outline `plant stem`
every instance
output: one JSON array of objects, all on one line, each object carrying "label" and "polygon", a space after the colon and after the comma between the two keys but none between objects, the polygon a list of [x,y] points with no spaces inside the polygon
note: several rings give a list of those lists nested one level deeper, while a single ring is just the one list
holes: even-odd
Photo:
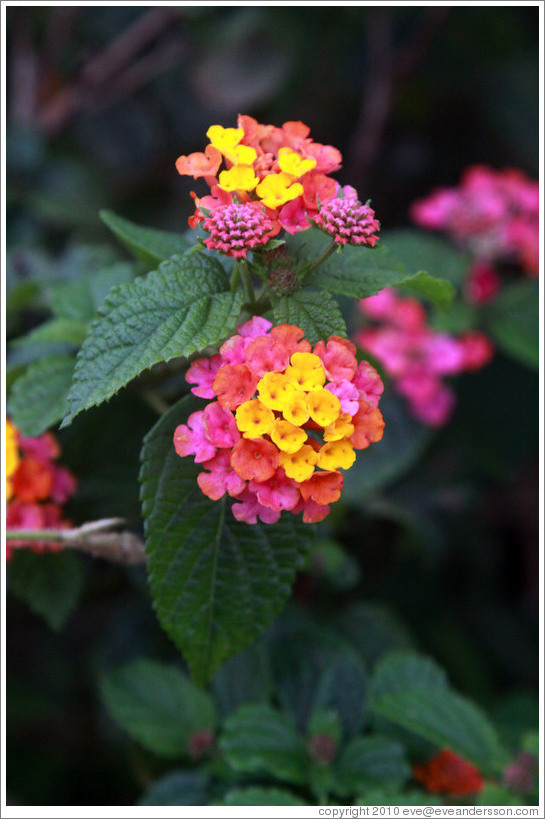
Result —
[{"label": "plant stem", "polygon": [[338,247],[333,238],[331,244],[323,251],[321,255],[310,264],[303,272],[300,278],[302,280],[317,269],[317,268],[327,260]]},{"label": "plant stem", "polygon": [[238,262],[237,267],[243,281],[251,311],[255,314],[256,302],[255,294],[251,280],[251,277],[246,263],[244,259],[242,259]]},{"label": "plant stem", "polygon": [[42,540],[57,541],[67,541],[79,539],[95,533],[109,530],[124,523],[124,520],[120,518],[110,518],[89,522],[77,528],[54,530],[56,529],[29,530],[25,529],[11,530],[6,530],[6,540],[19,540],[38,541]]}]

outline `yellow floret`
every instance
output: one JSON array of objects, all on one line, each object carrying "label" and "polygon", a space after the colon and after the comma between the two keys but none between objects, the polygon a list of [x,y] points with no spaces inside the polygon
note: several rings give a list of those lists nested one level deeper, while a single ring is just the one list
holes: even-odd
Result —
[{"label": "yellow floret", "polygon": [[255,175],[252,165],[234,165],[231,169],[222,171],[219,175],[219,187],[227,192],[238,191],[252,191],[257,185],[259,180]]},{"label": "yellow floret", "polygon": [[305,393],[295,389],[289,381],[293,391],[289,395],[283,407],[282,411],[285,419],[293,424],[297,426],[301,426],[309,420],[310,414],[307,402],[307,397]]},{"label": "yellow floret", "polygon": [[290,381],[300,390],[309,391],[320,390],[325,382],[326,376],[320,358],[312,353],[296,352],[291,356],[290,365],[286,370],[285,374]]},{"label": "yellow floret", "polygon": [[352,416],[346,413],[341,413],[335,422],[327,426],[324,430],[323,439],[327,442],[337,441],[343,438],[350,438],[354,431],[354,426],[351,422]]},{"label": "yellow floret", "polygon": [[298,451],[307,439],[308,435],[303,429],[283,419],[277,419],[270,433],[271,439],[281,451],[288,453],[294,453]]},{"label": "yellow floret", "polygon": [[300,177],[315,167],[318,162],[314,159],[306,159],[299,154],[288,147],[281,147],[278,152],[278,165],[282,171],[296,178]]},{"label": "yellow floret", "polygon": [[260,380],[257,385],[258,396],[262,404],[272,410],[283,411],[284,407],[288,404],[295,392],[295,386],[281,373],[266,373]]},{"label": "yellow floret", "polygon": [[284,468],[286,475],[300,483],[310,478],[313,473],[317,458],[317,454],[310,445],[304,444],[297,452],[293,453],[280,452],[279,461],[280,465]]},{"label": "yellow floret", "polygon": [[325,388],[311,392],[307,397],[307,402],[309,409],[311,418],[323,427],[327,427],[336,421],[341,411],[341,406],[338,397]]},{"label": "yellow floret", "polygon": [[257,399],[253,399],[245,402],[237,408],[235,415],[238,428],[243,434],[244,438],[257,438],[269,433],[275,422],[275,417],[273,412],[265,406]]},{"label": "yellow floret", "polygon": [[258,184],[256,192],[265,206],[270,208],[275,209],[303,194],[303,186],[299,183],[293,181],[293,177],[285,173],[269,174]]},{"label": "yellow floret", "polygon": [[6,499],[8,500],[12,497],[13,491],[11,478],[17,469],[20,461],[18,446],[18,433],[17,429],[9,419],[6,419]]},{"label": "yellow floret", "polygon": [[206,134],[213,146],[222,153],[232,150],[241,140],[244,136],[244,130],[241,128],[225,128],[220,125],[211,125]]},{"label": "yellow floret", "polygon": [[352,444],[346,439],[326,443],[320,450],[317,457],[317,465],[323,469],[329,471],[341,468],[348,469],[353,465],[356,457]]}]

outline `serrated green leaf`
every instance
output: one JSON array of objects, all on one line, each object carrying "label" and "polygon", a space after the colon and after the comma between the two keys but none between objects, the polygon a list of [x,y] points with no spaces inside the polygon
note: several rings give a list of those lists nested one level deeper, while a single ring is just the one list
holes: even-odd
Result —
[{"label": "serrated green leaf", "polygon": [[189,249],[190,245],[188,241],[178,234],[141,226],[119,216],[110,211],[102,210],[99,214],[101,219],[120,241],[136,258],[153,265],[161,262],[177,254],[181,255]]},{"label": "serrated green leaf", "polygon": [[332,335],[347,336],[346,325],[337,302],[330,294],[309,289],[304,289],[282,297],[273,306],[273,314],[275,323],[279,324],[286,323],[295,325],[304,330],[306,339],[313,344],[322,339],[326,340]]},{"label": "serrated green leaf", "polygon": [[371,710],[375,713],[433,743],[442,748],[447,747],[486,770],[500,770],[505,758],[495,731],[485,715],[472,703],[448,687],[448,682],[442,669],[428,658],[396,651],[382,660],[378,665],[373,676]]},{"label": "serrated green leaf", "polygon": [[341,795],[346,796],[362,790],[370,784],[379,784],[390,783],[392,787],[399,787],[411,776],[411,769],[406,759],[403,747],[392,739],[378,735],[359,737],[353,740],[344,748],[335,767],[335,788]]},{"label": "serrated green leaf", "polygon": [[224,799],[223,804],[227,806],[304,806],[309,804],[291,792],[285,789],[266,787],[247,787],[233,790],[227,793]]},{"label": "serrated green leaf", "polygon": [[52,629],[58,631],[64,626],[77,603],[82,589],[84,577],[83,568],[80,556],[68,551],[38,554],[27,548],[15,548],[8,566],[8,588],[29,606],[32,611],[42,617]]},{"label": "serrated green leaf", "polygon": [[470,259],[468,255],[455,247],[443,238],[424,231],[410,228],[396,230],[384,231],[381,239],[403,264],[409,273],[425,270],[432,276],[447,280],[458,289],[465,280],[470,266]]},{"label": "serrated green leaf", "polygon": [[63,425],[69,424],[79,412],[107,400],[144,370],[161,361],[166,361],[179,356],[187,356],[221,340],[235,327],[243,299],[242,291],[228,292],[228,278],[219,262],[202,254],[195,254],[189,257],[175,257],[161,264],[158,270],[111,290],[91,327],[89,334],[78,355],[72,388],[68,397],[69,413]]},{"label": "serrated green leaf", "polygon": [[251,525],[235,520],[225,499],[213,503],[201,493],[196,479],[202,467],[193,463],[192,458],[180,458],[174,450],[173,437],[176,426],[204,404],[191,396],[187,396],[165,414],[147,436],[142,450],[141,493],[147,541],[149,579],[156,612],[163,627],[182,651],[197,684],[203,684],[212,677],[225,660],[253,642],[280,610],[288,596],[297,570],[302,564],[313,530],[291,515],[285,515],[274,525]]},{"label": "serrated green leaf", "polygon": [[360,506],[365,497],[386,487],[391,483],[401,478],[416,462],[433,436],[433,430],[415,420],[410,414],[405,400],[389,391],[381,401],[380,406],[385,422],[383,439],[359,454],[353,467],[345,472],[342,499]]},{"label": "serrated green leaf", "polygon": [[215,725],[215,713],[212,701],[206,693],[196,688],[178,668],[150,660],[139,660],[108,673],[102,680],[101,689],[102,698],[113,720],[132,737],[146,748],[161,756],[174,758],[188,756],[190,736],[199,731],[213,732]]},{"label": "serrated green leaf", "polygon": [[529,367],[538,368],[540,359],[539,338],[539,287],[537,281],[522,281],[504,288],[491,304],[487,306],[484,316],[485,320],[485,325],[495,342],[504,353]]},{"label": "serrated green leaf", "polygon": [[25,336],[19,338],[12,342],[12,347],[19,348],[23,346],[39,344],[43,345],[49,342],[54,343],[68,344],[78,347],[83,343],[87,332],[87,324],[75,320],[63,318],[55,318],[44,323],[30,332]]},{"label": "serrated green leaf", "polygon": [[66,355],[52,355],[33,362],[27,367],[23,375],[15,381],[11,390],[8,406],[8,411],[12,419],[24,436],[36,436],[58,423],[67,412],[67,397],[74,371],[75,357]]},{"label": "serrated green leaf", "polygon": [[220,747],[227,761],[235,770],[253,773],[266,773],[286,782],[297,784],[306,782],[309,765],[309,759],[305,743],[297,733],[292,723],[281,713],[265,705],[246,705],[226,720],[220,743]]},{"label": "serrated green leaf", "polygon": [[169,772],[152,784],[138,803],[141,806],[203,806],[208,804],[207,792],[210,778],[203,770],[190,769],[188,770],[177,770]]}]

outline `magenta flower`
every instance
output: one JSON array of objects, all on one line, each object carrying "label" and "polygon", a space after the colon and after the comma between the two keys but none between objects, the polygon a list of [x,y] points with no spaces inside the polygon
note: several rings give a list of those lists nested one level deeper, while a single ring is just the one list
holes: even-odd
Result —
[{"label": "magenta flower", "polygon": [[215,208],[204,220],[203,228],[210,232],[210,236],[203,241],[209,249],[215,249],[235,258],[245,258],[248,251],[258,246],[267,244],[276,231],[273,223],[266,214],[262,205],[255,203],[233,203]]},{"label": "magenta flower", "polygon": [[183,424],[177,427],[174,434],[174,443],[177,454],[181,456],[190,455],[195,455],[195,463],[200,463],[212,459],[216,452],[216,448],[207,437],[204,425],[204,411],[196,411],[189,416],[187,425]]},{"label": "magenta flower", "polygon": [[216,354],[208,358],[201,358],[193,361],[188,370],[186,376],[187,382],[198,386],[191,388],[191,392],[200,397],[208,399],[216,397],[212,387],[214,379],[219,368],[224,363],[221,355]]},{"label": "magenta flower", "polygon": [[363,204],[354,196],[342,198],[334,198],[322,204],[318,214],[313,217],[318,226],[333,237],[336,242],[341,245],[350,244],[374,247],[378,240],[377,234],[381,225],[375,217],[375,213],[367,204]]},{"label": "magenta flower", "polygon": [[220,451],[211,459],[203,464],[204,468],[209,472],[202,472],[197,476],[197,480],[202,492],[208,497],[213,500],[218,500],[226,493],[233,497],[240,495],[244,490],[247,482],[240,478],[230,464],[230,454],[228,450]]}]

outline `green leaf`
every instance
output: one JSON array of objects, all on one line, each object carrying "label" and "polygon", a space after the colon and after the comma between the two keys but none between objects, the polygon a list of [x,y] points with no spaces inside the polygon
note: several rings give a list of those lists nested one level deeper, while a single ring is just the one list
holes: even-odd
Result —
[{"label": "green leaf", "polygon": [[12,347],[19,348],[23,346],[39,344],[44,345],[48,343],[59,344],[67,344],[78,347],[82,344],[87,333],[87,325],[79,321],[65,318],[55,318],[44,323],[30,332],[25,336],[19,338],[12,342]]},{"label": "green leaf", "polygon": [[247,787],[233,790],[226,794],[224,798],[223,804],[227,806],[304,806],[308,804],[290,791],[284,789],[269,787]]},{"label": "green leaf", "polygon": [[518,794],[514,793],[507,788],[493,783],[486,783],[482,791],[477,795],[476,804],[480,806],[518,806],[525,805],[525,802]]},{"label": "green leaf", "polygon": [[533,368],[539,368],[539,287],[537,281],[522,281],[504,288],[491,304],[487,306],[484,314],[485,324],[493,339],[502,351],[521,363]]},{"label": "green leaf", "polygon": [[172,666],[149,660],[139,660],[108,673],[102,680],[101,689],[102,698],[111,716],[130,736],[149,750],[163,757],[183,757],[188,755],[190,738],[197,732],[204,731],[213,732],[215,725],[215,713],[212,701],[206,693],[196,688],[180,670]]},{"label": "green leaf", "polygon": [[404,627],[396,618],[390,610],[377,605],[357,603],[344,609],[338,623],[342,633],[346,635],[365,662],[373,666],[380,657],[388,651],[410,648],[411,639]]},{"label": "green leaf", "polygon": [[190,243],[185,239],[181,235],[138,225],[107,210],[102,210],[99,214],[101,219],[120,241],[136,258],[148,263],[154,265],[176,254],[183,254],[189,249]]},{"label": "green leaf", "polygon": [[302,289],[288,296],[281,297],[273,306],[273,314],[275,323],[279,324],[286,323],[295,325],[303,329],[306,337],[312,345],[322,339],[326,340],[332,335],[347,336],[346,325],[337,302],[333,297],[326,293],[308,289]]},{"label": "green leaf", "polygon": [[20,378],[14,382],[11,392],[8,407],[9,415],[24,436],[36,436],[58,423],[67,412],[67,395],[70,388],[76,357],[65,355],[51,355],[31,363]]},{"label": "green leaf", "polygon": [[226,716],[236,710],[245,703],[266,702],[270,700],[272,693],[272,682],[268,665],[268,659],[263,646],[257,644],[229,659],[221,668],[212,681],[212,689],[215,700],[222,715]]},{"label": "green leaf", "polygon": [[58,631],[64,626],[77,603],[82,589],[84,579],[83,566],[80,556],[66,550],[56,553],[46,553],[38,554],[27,548],[16,548],[13,552],[8,568],[8,579],[9,589],[29,606],[32,611],[42,617],[52,629]]},{"label": "green leaf", "polygon": [[470,265],[470,259],[468,255],[454,247],[448,241],[430,233],[415,229],[410,228],[382,232],[382,239],[390,250],[403,264],[408,272],[426,271],[430,274],[447,280],[458,289],[465,281]]},{"label": "green leaf", "polygon": [[380,662],[373,677],[371,711],[441,747],[447,747],[486,770],[498,771],[506,760],[494,728],[477,706],[449,688],[445,675],[433,661],[417,655],[394,653]]},{"label": "green leaf", "polygon": [[68,397],[70,411],[64,423],[69,424],[79,412],[107,400],[144,370],[161,361],[166,361],[179,356],[187,356],[221,340],[235,327],[243,299],[242,291],[228,292],[228,278],[219,262],[202,254],[195,254],[189,257],[174,257],[160,265],[159,270],[111,290],[78,356],[72,388]]},{"label": "green leaf", "polygon": [[302,564],[313,530],[290,514],[285,515],[274,525],[251,525],[235,520],[225,499],[214,503],[202,494],[196,479],[202,467],[189,458],[180,458],[174,450],[173,437],[176,426],[204,404],[191,396],[187,396],[165,414],[146,437],[142,453],[141,490],[147,545],[149,580],[157,614],[163,627],[182,651],[197,684],[203,684],[212,677],[225,660],[253,642],[279,612],[288,596],[297,570]]},{"label": "green leaf", "polygon": [[226,720],[223,734],[220,741],[220,747],[228,763],[237,771],[269,774],[281,780],[296,784],[304,783],[307,777],[309,760],[305,743],[295,730],[291,722],[282,714],[265,705],[246,705]]},{"label": "green leaf", "polygon": [[[305,284],[322,289],[329,292],[354,298],[364,298],[375,294],[385,287],[398,286],[402,285],[424,296],[442,309],[449,305],[455,292],[452,285],[447,281],[428,274],[420,264],[413,273],[408,266],[385,245],[381,242],[376,248],[345,246],[341,253],[335,253],[305,279]],[[316,256],[325,249],[329,240],[323,239],[319,241],[313,240],[312,247]]]},{"label": "green leaf", "polygon": [[383,438],[365,450],[358,453],[354,466],[344,473],[343,500],[359,505],[372,492],[377,492],[405,475],[414,465],[433,436],[433,431],[413,418],[410,414],[405,400],[389,391],[381,401],[380,406],[385,422]]},{"label": "green leaf", "polygon": [[[134,272],[132,265],[125,263],[115,263],[99,270],[83,268],[79,277],[73,280],[54,283],[50,288],[49,301],[51,309],[58,318],[88,324],[95,316],[96,311],[102,304],[107,294],[112,287],[128,282],[133,278]],[[94,264],[92,255],[89,259],[89,264]]]},{"label": "green leaf", "polygon": [[452,284],[444,279],[436,278],[425,271],[421,270],[409,277],[404,281],[399,282],[399,286],[427,299],[441,310],[445,312],[453,300],[455,293],[455,289]]},{"label": "green leaf", "polygon": [[175,770],[168,773],[153,783],[138,803],[141,806],[204,806],[208,804],[207,791],[209,784],[209,776],[201,770]]},{"label": "green leaf", "polygon": [[331,709],[337,714],[341,722],[345,736],[351,736],[361,730],[367,718],[367,678],[364,665],[355,652],[346,647],[341,655],[325,668],[319,681],[318,688],[314,702],[314,708]]},{"label": "green leaf", "polygon": [[359,737],[353,740],[344,748],[336,765],[335,772],[335,788],[342,796],[348,796],[363,789],[370,784],[384,784],[388,782],[394,787],[402,785],[411,775],[411,769],[405,757],[403,747],[392,739],[378,735]]}]

